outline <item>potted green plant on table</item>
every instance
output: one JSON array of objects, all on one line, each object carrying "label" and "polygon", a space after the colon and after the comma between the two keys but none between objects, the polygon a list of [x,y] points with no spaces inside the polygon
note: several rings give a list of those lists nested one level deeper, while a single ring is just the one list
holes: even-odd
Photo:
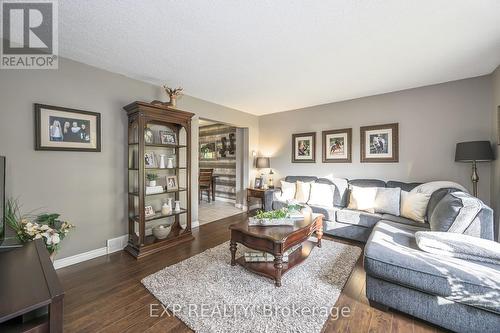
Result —
[{"label": "potted green plant on table", "polygon": [[49,214],[45,213],[37,215],[31,214],[22,214],[17,200],[10,199],[7,202],[5,214],[5,220],[10,227],[14,230],[18,239],[23,243],[25,243],[37,239],[42,239],[49,253],[51,261],[54,261],[55,256],[60,247],[60,243],[74,226],[68,222],[59,220],[60,214]]}]

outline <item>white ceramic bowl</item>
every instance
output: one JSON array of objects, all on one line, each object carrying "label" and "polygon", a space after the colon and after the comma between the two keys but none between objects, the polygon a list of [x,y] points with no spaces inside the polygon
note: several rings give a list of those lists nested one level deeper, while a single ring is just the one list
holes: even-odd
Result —
[{"label": "white ceramic bowl", "polygon": [[158,239],[165,239],[168,235],[170,233],[171,227],[170,225],[157,225],[159,226],[155,226],[152,230],[154,237]]}]

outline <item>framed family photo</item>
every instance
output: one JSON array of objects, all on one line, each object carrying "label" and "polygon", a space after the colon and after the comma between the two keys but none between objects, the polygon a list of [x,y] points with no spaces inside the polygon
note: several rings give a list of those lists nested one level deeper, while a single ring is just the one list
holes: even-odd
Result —
[{"label": "framed family photo", "polygon": [[167,175],[166,180],[167,186],[166,184],[167,191],[174,191],[178,190],[178,179],[176,175],[171,175],[173,176],[168,176]]},{"label": "framed family photo", "polygon": [[145,168],[157,168],[156,158],[154,152],[145,152],[144,154],[144,158]]},{"label": "framed family photo", "polygon": [[323,163],[352,163],[352,128],[348,128],[346,129],[330,130],[322,132],[322,159]]},{"label": "framed family photo", "polygon": [[361,143],[361,162],[399,162],[399,126],[397,122],[392,124],[389,124],[361,127],[360,131],[361,137],[360,139]]},{"label": "framed family photo", "polygon": [[315,163],[315,142],[316,132],[310,132],[307,133],[292,134],[292,163]]},{"label": "framed family photo", "polygon": [[35,150],[72,151],[101,152],[101,117],[99,113],[40,104],[34,104],[35,118]]},{"label": "framed family photo", "polygon": [[161,144],[177,144],[176,135],[174,132],[161,130],[159,132],[160,140]]}]

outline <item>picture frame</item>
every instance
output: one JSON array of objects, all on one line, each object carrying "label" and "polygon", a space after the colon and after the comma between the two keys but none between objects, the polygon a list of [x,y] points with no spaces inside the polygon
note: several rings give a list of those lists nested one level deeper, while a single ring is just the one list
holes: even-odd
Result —
[{"label": "picture frame", "polygon": [[144,140],[146,144],[154,144],[154,132],[149,128],[145,128],[144,131]]},{"label": "picture frame", "polygon": [[256,177],[254,183],[254,188],[257,189],[261,189],[263,184],[263,178],[261,177]]},{"label": "picture frame", "polygon": [[322,163],[352,163],[352,128],[346,128],[344,129],[330,130],[322,131]]},{"label": "picture frame", "polygon": [[315,142],[316,136],[316,132],[310,132],[306,133],[302,133],[292,134],[292,163],[316,163],[316,154],[315,156],[316,146]]},{"label": "picture frame", "polygon": [[145,206],[145,217],[148,218],[152,217],[156,215],[156,212],[154,210],[152,206]]},{"label": "picture frame", "polygon": [[154,152],[149,151],[144,153],[144,162],[145,168],[157,168],[156,156],[155,156]]},{"label": "picture frame", "polygon": [[214,142],[207,142],[209,143],[204,143],[200,144],[200,159],[203,160],[216,160],[217,158],[217,152],[216,143]]},{"label": "picture frame", "polygon": [[171,176],[167,176],[166,179],[166,185],[167,191],[174,191],[178,190],[178,180],[177,175],[173,175]]},{"label": "picture frame", "polygon": [[377,162],[386,163],[395,163],[399,162],[399,123],[390,123],[392,124],[387,124],[371,126],[365,126],[360,128],[360,137],[361,147],[360,151],[361,157],[360,159],[361,163]]},{"label": "picture frame", "polygon": [[164,130],[160,130],[159,133],[160,140],[161,144],[176,145],[177,143],[176,133],[175,133],[171,131]]},{"label": "picture frame", "polygon": [[94,112],[50,105],[40,104],[34,104],[35,124],[35,150],[57,151],[101,152],[101,114]]}]

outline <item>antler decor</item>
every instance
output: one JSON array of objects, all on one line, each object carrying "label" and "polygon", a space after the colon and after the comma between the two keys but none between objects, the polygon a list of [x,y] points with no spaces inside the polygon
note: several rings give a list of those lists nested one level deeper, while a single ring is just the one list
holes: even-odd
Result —
[{"label": "antler decor", "polygon": [[158,101],[156,100],[151,103],[154,104],[160,104],[169,106],[173,108],[177,107],[176,106],[176,102],[177,98],[183,95],[183,88],[179,87],[174,89],[169,87],[165,85],[163,85],[165,92],[169,95],[170,101],[165,103],[165,102]]}]

